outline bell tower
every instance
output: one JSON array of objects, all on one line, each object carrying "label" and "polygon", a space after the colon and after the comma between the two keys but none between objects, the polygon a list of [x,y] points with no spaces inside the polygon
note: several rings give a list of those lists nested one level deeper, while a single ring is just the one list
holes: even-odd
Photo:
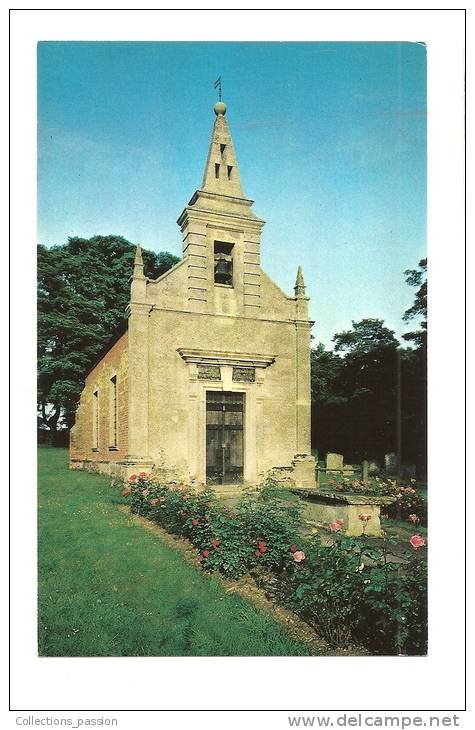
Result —
[{"label": "bell tower", "polygon": [[215,120],[201,187],[195,193],[177,221],[182,231],[183,243],[183,257],[186,262],[188,274],[187,303],[189,310],[201,312],[248,315],[254,317],[259,316],[261,301],[260,236],[264,221],[258,218],[251,209],[253,201],[245,197],[241,181],[238,163],[226,115],[226,105],[220,100],[214,105]]}]

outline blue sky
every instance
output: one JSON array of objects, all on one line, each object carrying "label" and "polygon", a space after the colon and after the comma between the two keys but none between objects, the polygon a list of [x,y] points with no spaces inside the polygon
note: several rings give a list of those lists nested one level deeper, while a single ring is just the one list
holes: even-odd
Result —
[{"label": "blue sky", "polygon": [[351,327],[351,321],[367,317],[381,317],[398,336],[409,328],[400,320],[415,292],[404,282],[404,269],[413,268],[426,253],[426,49],[421,43],[255,43],[45,42],[38,45],[38,242],[49,245],[66,243],[67,237],[118,234],[155,251],[167,250],[181,256],[181,239],[176,219],[201,182],[214,116],[214,79],[222,75],[223,94],[246,195],[255,201],[254,212],[267,221],[262,237],[262,265],[274,280],[291,295],[298,264],[303,266],[316,340],[329,345],[334,333]]}]

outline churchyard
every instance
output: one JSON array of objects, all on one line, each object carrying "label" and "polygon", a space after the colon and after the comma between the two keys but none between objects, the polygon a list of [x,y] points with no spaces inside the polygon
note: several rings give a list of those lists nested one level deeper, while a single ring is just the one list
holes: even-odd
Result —
[{"label": "churchyard", "polygon": [[[344,517],[329,513],[330,521],[312,520],[307,514],[308,496],[269,480],[259,489],[234,490],[231,496],[183,484],[162,484],[152,475],[133,475],[127,484],[99,475],[66,471],[66,452],[60,449],[40,449],[39,574],[39,653],[46,656],[179,655],[426,654],[426,553],[427,533],[422,500],[414,487],[396,483],[402,498],[391,499],[392,519],[383,511],[379,535],[368,529],[375,514],[359,511],[360,535],[352,536]],[[356,465],[351,476],[321,473],[319,496],[361,497],[362,485]],[[382,476],[374,476],[365,487],[378,496],[392,487]],[[416,493],[421,516],[406,512],[413,507]]]},{"label": "churchyard", "polygon": [[323,642],[305,632],[289,632],[287,616],[274,617],[269,610],[263,610],[229,587],[220,577],[202,572],[196,564],[188,560],[181,546],[165,541],[162,536],[133,521],[127,507],[125,512],[120,509],[125,500],[105,476],[69,471],[67,449],[40,448],[38,453],[39,471],[38,515],[38,652],[40,656],[196,656],[300,655],[335,653]]}]

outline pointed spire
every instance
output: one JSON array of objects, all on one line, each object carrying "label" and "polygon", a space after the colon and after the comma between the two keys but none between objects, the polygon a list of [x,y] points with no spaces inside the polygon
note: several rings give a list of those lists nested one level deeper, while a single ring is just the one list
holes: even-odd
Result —
[{"label": "pointed spire", "polygon": [[133,278],[135,279],[139,278],[141,279],[145,278],[143,265],[142,250],[140,244],[137,244],[135,255],[134,264]]},{"label": "pointed spire", "polygon": [[245,197],[241,182],[236,156],[228,124],[225,118],[226,106],[222,101],[218,101],[214,107],[216,118],[212,134],[209,151],[202,183],[202,190],[217,194],[241,198]]},{"label": "pointed spire", "polygon": [[298,268],[295,285],[294,289],[296,298],[305,297],[305,287],[302,268],[300,265]]}]

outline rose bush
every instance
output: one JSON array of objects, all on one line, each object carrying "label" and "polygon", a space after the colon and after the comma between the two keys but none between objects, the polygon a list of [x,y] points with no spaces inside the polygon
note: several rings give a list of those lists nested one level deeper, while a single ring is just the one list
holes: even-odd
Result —
[{"label": "rose bush", "polygon": [[396,479],[379,477],[371,478],[366,482],[362,480],[352,480],[345,476],[338,481],[328,480],[323,489],[332,493],[367,494],[374,496],[389,496],[395,499],[394,503],[384,508],[388,517],[400,520],[407,520],[411,514],[416,514],[421,525],[427,526],[427,501],[417,490],[415,480],[410,480],[410,484],[402,485],[397,483]]},{"label": "rose bush", "polygon": [[[120,493],[130,504],[133,512],[145,516],[172,533],[187,538],[195,546],[204,570],[217,571],[230,578],[237,578],[247,573],[253,575],[272,598],[292,609],[314,627],[324,639],[336,647],[358,641],[375,654],[422,654],[426,653],[427,564],[424,558],[425,539],[418,535],[411,536],[404,562],[391,560],[391,539],[385,537],[378,544],[364,535],[353,538],[342,535],[343,521],[339,520],[329,524],[333,543],[323,543],[318,536],[310,538],[301,536],[300,501],[291,502],[281,494],[271,480],[260,489],[247,490],[232,512],[217,501],[212,491],[193,492],[186,484],[161,484],[151,475],[138,474]],[[362,522],[366,525],[370,516],[362,513]]]}]

